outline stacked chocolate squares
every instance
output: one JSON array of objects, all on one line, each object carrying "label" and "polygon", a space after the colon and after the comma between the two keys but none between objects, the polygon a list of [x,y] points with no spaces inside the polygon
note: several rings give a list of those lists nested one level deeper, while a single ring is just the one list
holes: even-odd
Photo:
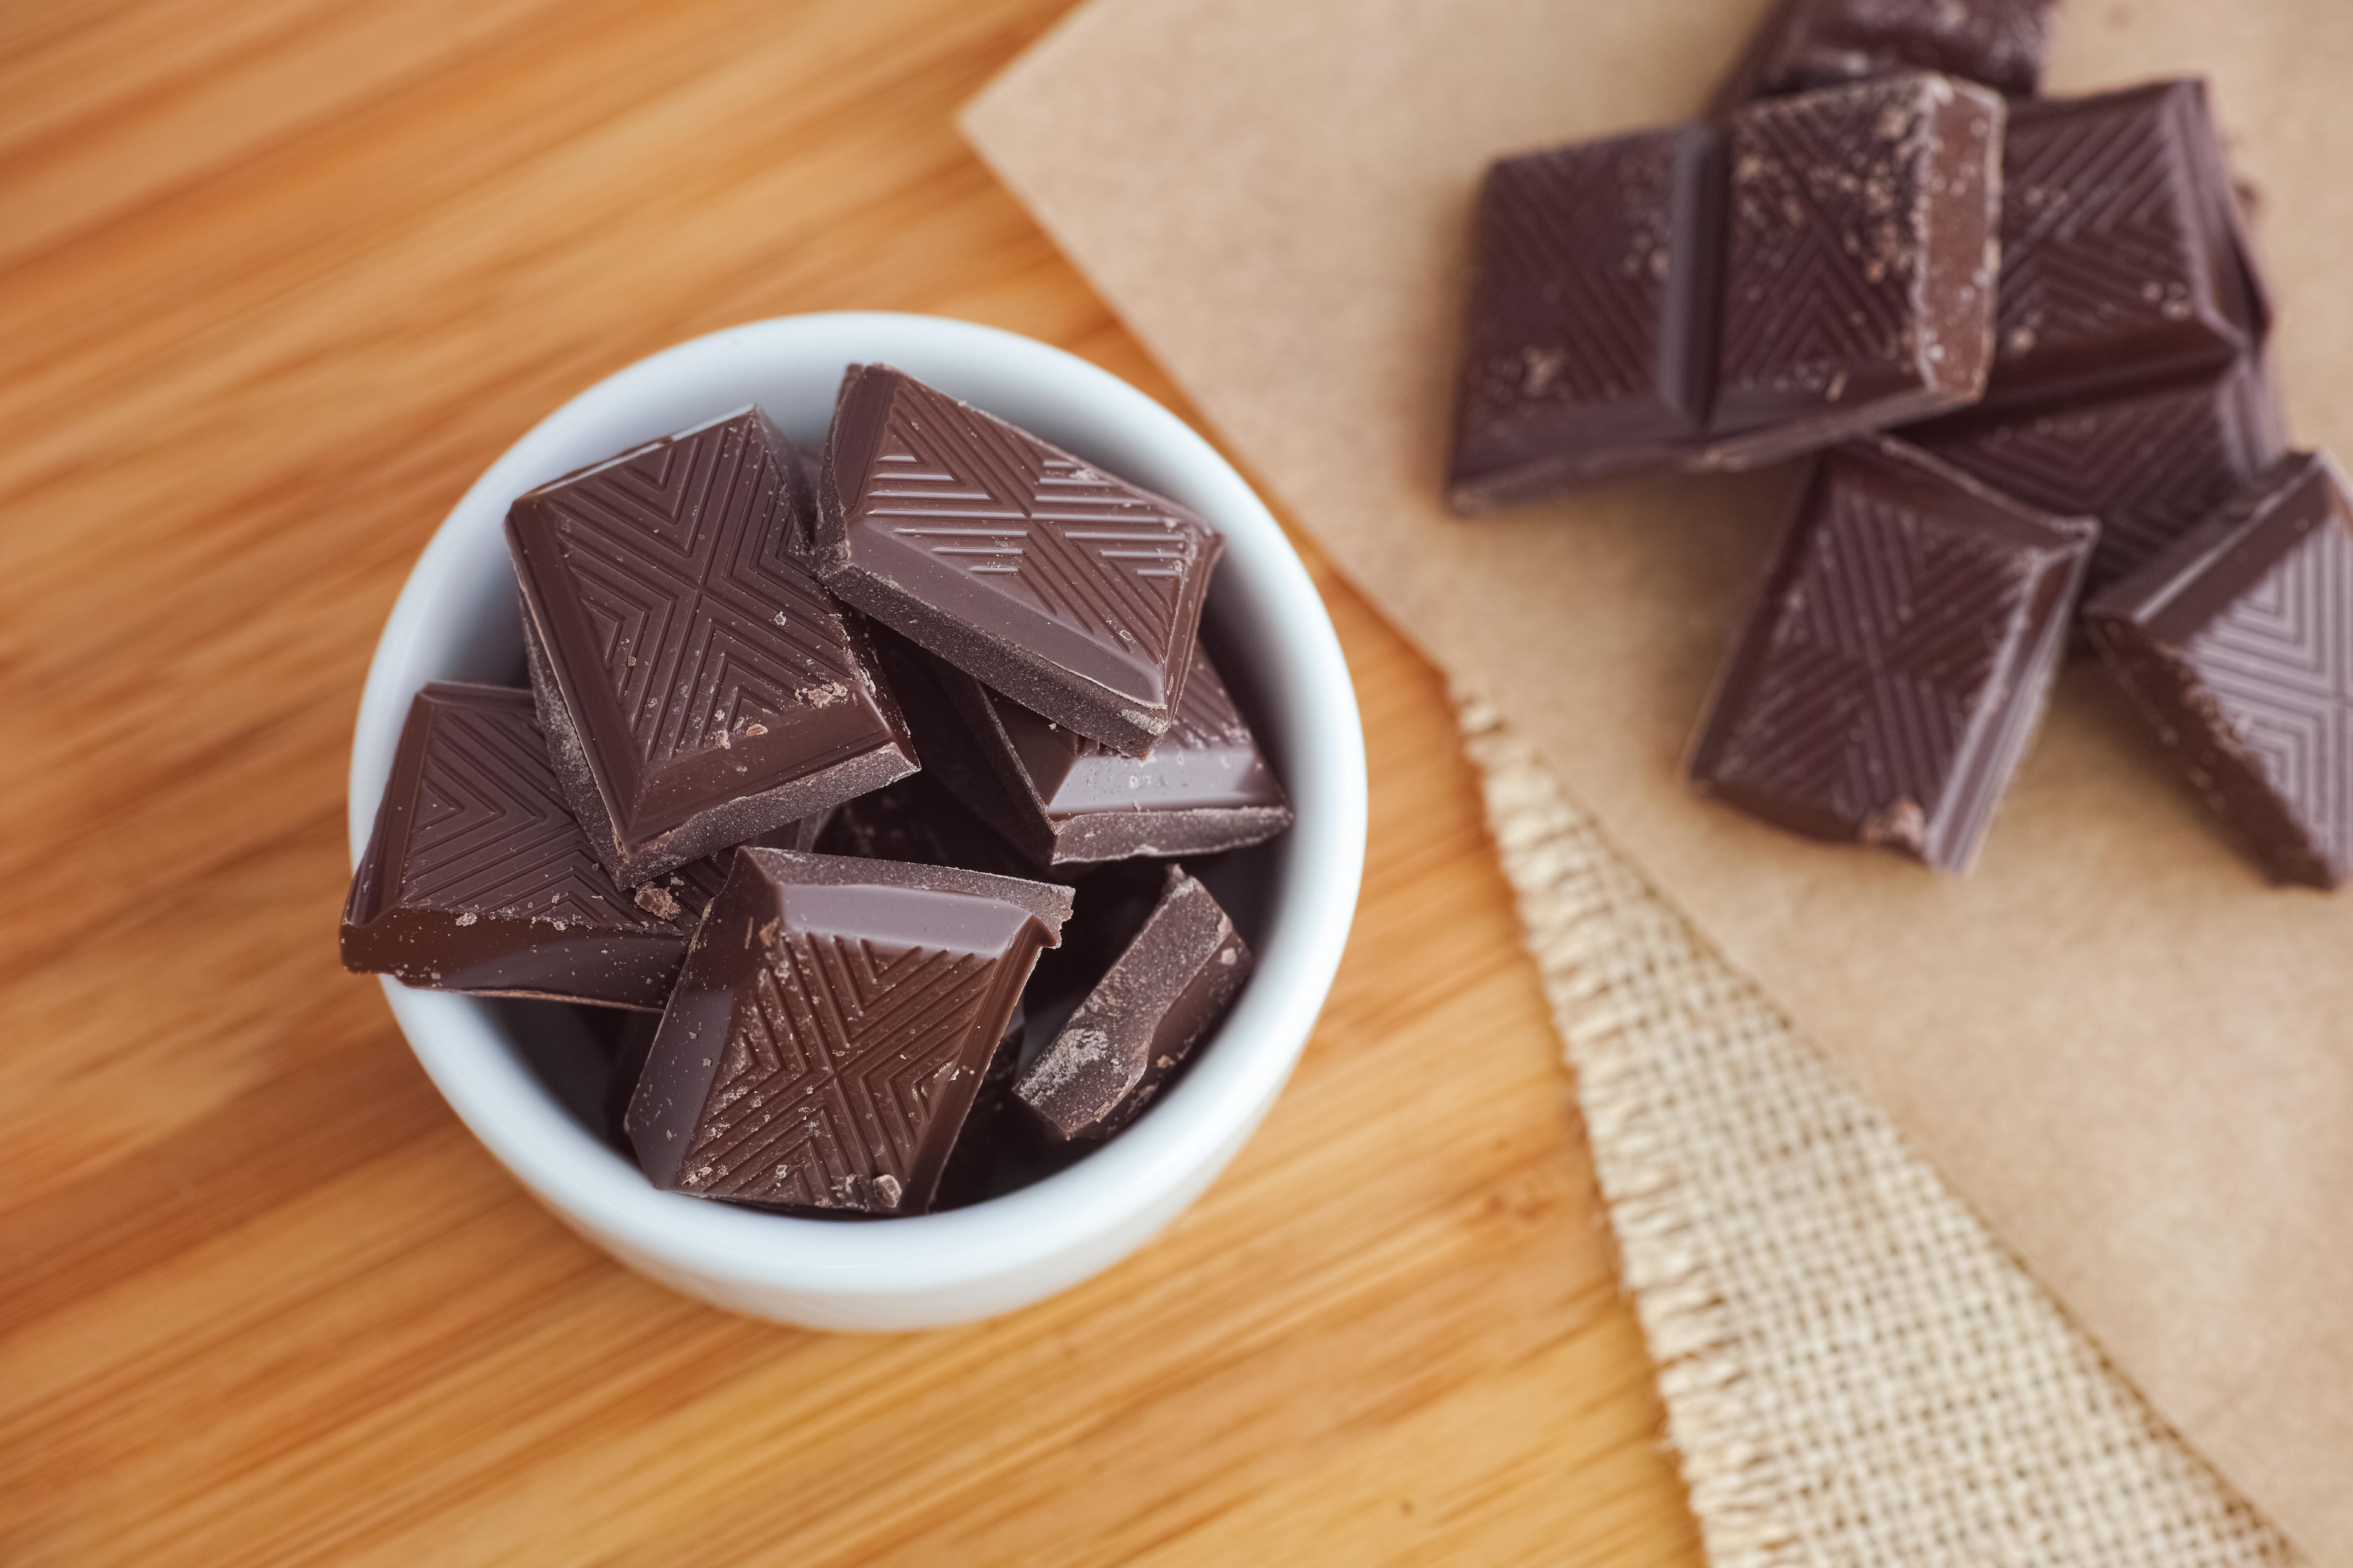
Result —
[{"label": "stacked chocolate squares", "polygon": [[1197,634],[1222,540],[1198,517],[884,365],[848,371],[820,466],[752,407],[616,455],[522,496],[508,513],[530,688],[433,683],[417,696],[341,927],[345,965],[421,986],[637,1011],[614,1091],[621,1132],[657,1186],[797,1214],[892,1217],[981,1199],[1057,1166],[1125,1127],[1181,1071],[1247,982],[1252,953],[1196,868],[1288,829],[1286,796]]},{"label": "stacked chocolate squares", "polygon": [[1814,452],[1812,479],[1724,668],[1687,764],[1698,790],[1808,837],[1881,846],[1947,870],[1969,866],[2071,647],[2096,645],[2199,789],[2274,878],[2334,888],[2353,855],[2353,503],[2327,458],[2289,452],[2264,354],[2273,309],[2247,239],[2201,81],[2172,79],[2079,99],[2037,98],[2052,0],[1783,0],[1718,94],[1705,121],[1501,159],[1490,168],[1477,205],[1474,281],[1446,493],[1463,513],[1641,471],[1738,468]]}]

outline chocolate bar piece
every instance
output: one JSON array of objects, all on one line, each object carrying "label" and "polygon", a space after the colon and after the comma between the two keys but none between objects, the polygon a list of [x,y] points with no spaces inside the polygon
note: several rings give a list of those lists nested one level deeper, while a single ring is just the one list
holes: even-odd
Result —
[{"label": "chocolate bar piece", "polygon": [[1724,203],[1723,136],[1712,128],[1693,124],[1501,159],[1488,169],[1478,203],[1474,250],[1477,258],[1449,485],[1453,504],[1461,510],[1682,461],[1704,440],[1712,374]]},{"label": "chocolate bar piece", "polygon": [[2058,515],[2094,515],[2102,528],[2086,578],[2085,595],[2094,595],[2127,574],[2195,525],[2285,451],[2284,425],[2267,371],[2259,358],[2247,358],[2215,375],[2134,388],[2099,400],[2010,416],[1981,417],[1975,410],[1902,432],[1905,439],[2031,507]]},{"label": "chocolate bar piece", "polygon": [[1996,353],[1982,407],[2004,411],[2072,402],[2155,381],[2213,374],[2261,346],[2270,310],[2242,227],[2200,80],[2171,80],[2092,97],[2013,105],[2005,151]]},{"label": "chocolate bar piece", "polygon": [[1731,204],[1717,376],[1703,467],[1748,468],[1978,400],[1991,360],[1991,300],[2005,106],[1995,93],[1939,76],[1912,74],[1762,102],[1729,122]]},{"label": "chocolate bar piece", "polygon": [[897,710],[841,610],[785,549],[796,516],[813,506],[796,452],[756,407],[646,445],[528,492],[512,506],[506,526],[522,593],[532,681],[559,782],[599,858],[628,887],[911,773],[918,765]]},{"label": "chocolate bar piece", "polygon": [[1752,100],[1914,69],[1932,70],[1978,83],[2011,96],[2032,96],[2038,89],[2048,47],[2050,19],[2057,0],[1782,0],[1759,30],[1716,94],[1710,115],[1724,115]]},{"label": "chocolate bar piece", "polygon": [[[389,973],[413,986],[659,1011],[680,968],[696,922],[724,879],[732,848],[658,878],[630,892],[620,889],[596,856],[564,801],[528,690],[459,683],[431,683],[413,701],[371,838],[353,882],[339,933],[344,964],[355,972]],[[770,847],[808,848],[815,841],[816,822],[789,823],[757,841]]]},{"label": "chocolate bar piece", "polygon": [[1221,537],[1198,517],[884,365],[853,365],[845,373],[823,466],[818,510],[807,555],[815,571],[841,599],[1026,706],[1112,748],[1139,755],[1175,721]]},{"label": "chocolate bar piece", "polygon": [[1133,857],[1206,854],[1262,842],[1287,829],[1294,819],[1286,797],[1214,667],[1197,647],[1176,724],[1139,758],[1126,756],[1039,716],[903,640],[881,634],[876,649],[934,773],[1039,868],[1056,870]]},{"label": "chocolate bar piece", "polygon": [[353,971],[389,973],[413,986],[659,1010],[680,968],[697,920],[719,887],[723,869],[709,860],[691,863],[662,882],[625,892],[599,862],[562,797],[527,690],[435,682],[413,700],[371,838],[351,886],[340,932],[343,963]]},{"label": "chocolate bar piece", "polygon": [[2063,519],[2032,510],[1905,445],[1884,437],[1838,447],[1820,459],[1780,556],[1728,658],[1688,767],[1694,787],[1793,831],[1823,839],[1883,846],[1942,869],[1966,869],[2039,719],[2065,645],[2071,608],[2097,531],[2091,519]]},{"label": "chocolate bar piece", "polygon": [[1231,1007],[1254,963],[1251,953],[1207,889],[1174,863],[1166,868],[1164,890],[1142,930],[1035,1060],[1027,1065],[1014,1083],[1014,1095],[1050,1136],[1065,1141],[1102,1141],[1123,1128],[1142,1111]]},{"label": "chocolate bar piece", "polygon": [[2004,104],[1989,90],[1918,73],[1755,104],[1723,128],[1693,125],[1504,160],[1492,169],[1481,199],[1470,331],[1448,481],[1449,504],[1465,513],[1643,468],[1746,468],[1973,402],[1982,392],[1992,352],[1993,262]]},{"label": "chocolate bar piece", "polygon": [[2353,858],[2353,502],[2341,472],[2327,456],[2294,452],[2272,466],[2196,528],[2085,606],[2092,638],[2201,795],[2233,827],[2255,858],[2278,880],[2332,889],[2343,881]]},{"label": "chocolate bar piece", "polygon": [[626,1125],[643,1171],[661,1189],[804,1212],[884,1215],[923,1213],[1040,950],[1055,945],[1072,906],[1069,889],[956,869],[753,848],[738,851],[727,881],[702,921],[632,1099]]}]

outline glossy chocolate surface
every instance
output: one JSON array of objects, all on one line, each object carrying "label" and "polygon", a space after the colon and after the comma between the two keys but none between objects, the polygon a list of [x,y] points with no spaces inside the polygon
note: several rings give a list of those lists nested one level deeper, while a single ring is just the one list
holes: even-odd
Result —
[{"label": "glossy chocolate surface", "polygon": [[681,963],[696,921],[720,885],[723,869],[710,860],[695,862],[633,893],[621,889],[594,853],[561,795],[528,690],[435,682],[414,699],[367,849],[354,876],[341,925],[341,948],[347,969],[392,974],[409,985],[659,1010]]},{"label": "glossy chocolate surface", "polygon": [[598,857],[628,886],[904,776],[917,766],[897,712],[839,605],[786,552],[787,535],[813,504],[797,452],[756,408],[640,447],[527,493],[511,508],[506,527],[522,595],[532,679],[559,781]]},{"label": "glossy chocolate surface", "polygon": [[1160,897],[1142,929],[1034,1059],[1026,1063],[1013,1086],[1014,1098],[1050,1136],[1065,1142],[1099,1141],[1121,1130],[1144,1110],[1225,1016],[1240,992],[1254,963],[1250,952],[1208,889],[1176,865],[1169,865]]},{"label": "glossy chocolate surface", "polygon": [[1207,854],[1261,842],[1287,829],[1294,819],[1286,797],[1217,670],[1197,647],[1176,724],[1139,758],[1125,755],[1038,715],[907,642],[881,634],[876,645],[932,773],[1039,868],[1055,871],[1141,855]]},{"label": "glossy chocolate surface", "polygon": [[1966,869],[2037,723],[2064,647],[2071,608],[2096,533],[2094,522],[2040,514],[1901,443],[1884,438],[1837,447],[1820,458],[1778,560],[1729,656],[1688,768],[1694,787],[1788,829],[1827,840],[1882,846],[1943,869]]},{"label": "glossy chocolate surface", "polygon": [[845,375],[825,457],[808,563],[842,600],[1032,710],[1111,747],[1139,755],[1174,722],[1191,661],[1202,604],[1223,540],[1199,517],[885,365],[852,365]]},{"label": "glossy chocolate surface", "polygon": [[2353,861],[2353,503],[2343,475],[2326,456],[2295,452],[2274,464],[2196,528],[2085,606],[2092,638],[2198,791],[2274,879],[2327,889],[2340,885]]},{"label": "glossy chocolate surface", "polygon": [[744,848],[700,928],[631,1100],[627,1128],[642,1168],[657,1187],[799,1212],[879,1215],[924,1213],[1039,952],[1055,944],[1072,907],[1069,889],[952,868]]}]

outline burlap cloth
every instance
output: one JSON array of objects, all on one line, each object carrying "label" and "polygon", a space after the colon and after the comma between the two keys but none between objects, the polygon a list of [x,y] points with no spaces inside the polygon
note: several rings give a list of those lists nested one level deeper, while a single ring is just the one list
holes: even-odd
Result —
[{"label": "burlap cloth", "polygon": [[1669,1428],[1715,1568],[1879,1568],[1885,1564],[2094,1565],[2109,1568],[2298,1563],[2295,1551],[2174,1435],[1880,1116],[1642,882],[1530,748],[1476,699],[1460,700],[1466,746],[1481,772],[1488,816],[1574,1077],[1629,1289],[1656,1363]]}]

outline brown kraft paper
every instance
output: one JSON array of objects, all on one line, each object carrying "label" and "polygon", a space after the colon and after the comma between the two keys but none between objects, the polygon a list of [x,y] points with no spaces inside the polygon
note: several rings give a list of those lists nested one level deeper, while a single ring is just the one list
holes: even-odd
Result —
[{"label": "brown kraft paper", "polygon": [[[2073,667],[1970,878],[1940,878],[1887,856],[1805,844],[1690,795],[1678,768],[1718,659],[1795,492],[1795,471],[1630,484],[1469,522],[1438,503],[1473,184],[1494,154],[1676,120],[1694,113],[1762,9],[1758,0],[1098,0],[1018,61],[967,110],[966,132],[1246,462],[1390,617],[1449,671],[1494,701],[1657,887],[1861,1086],[2193,1443],[2320,1563],[2353,1563],[2353,896],[2273,889],[2203,815],[2094,666]],[[2316,1],[2077,3],[2062,10],[2049,89],[2064,93],[2203,71],[2240,174],[2258,193],[2258,237],[2280,301],[2274,349],[2295,440],[2353,454],[2353,300],[2336,259],[2353,221],[2353,7]]]}]

